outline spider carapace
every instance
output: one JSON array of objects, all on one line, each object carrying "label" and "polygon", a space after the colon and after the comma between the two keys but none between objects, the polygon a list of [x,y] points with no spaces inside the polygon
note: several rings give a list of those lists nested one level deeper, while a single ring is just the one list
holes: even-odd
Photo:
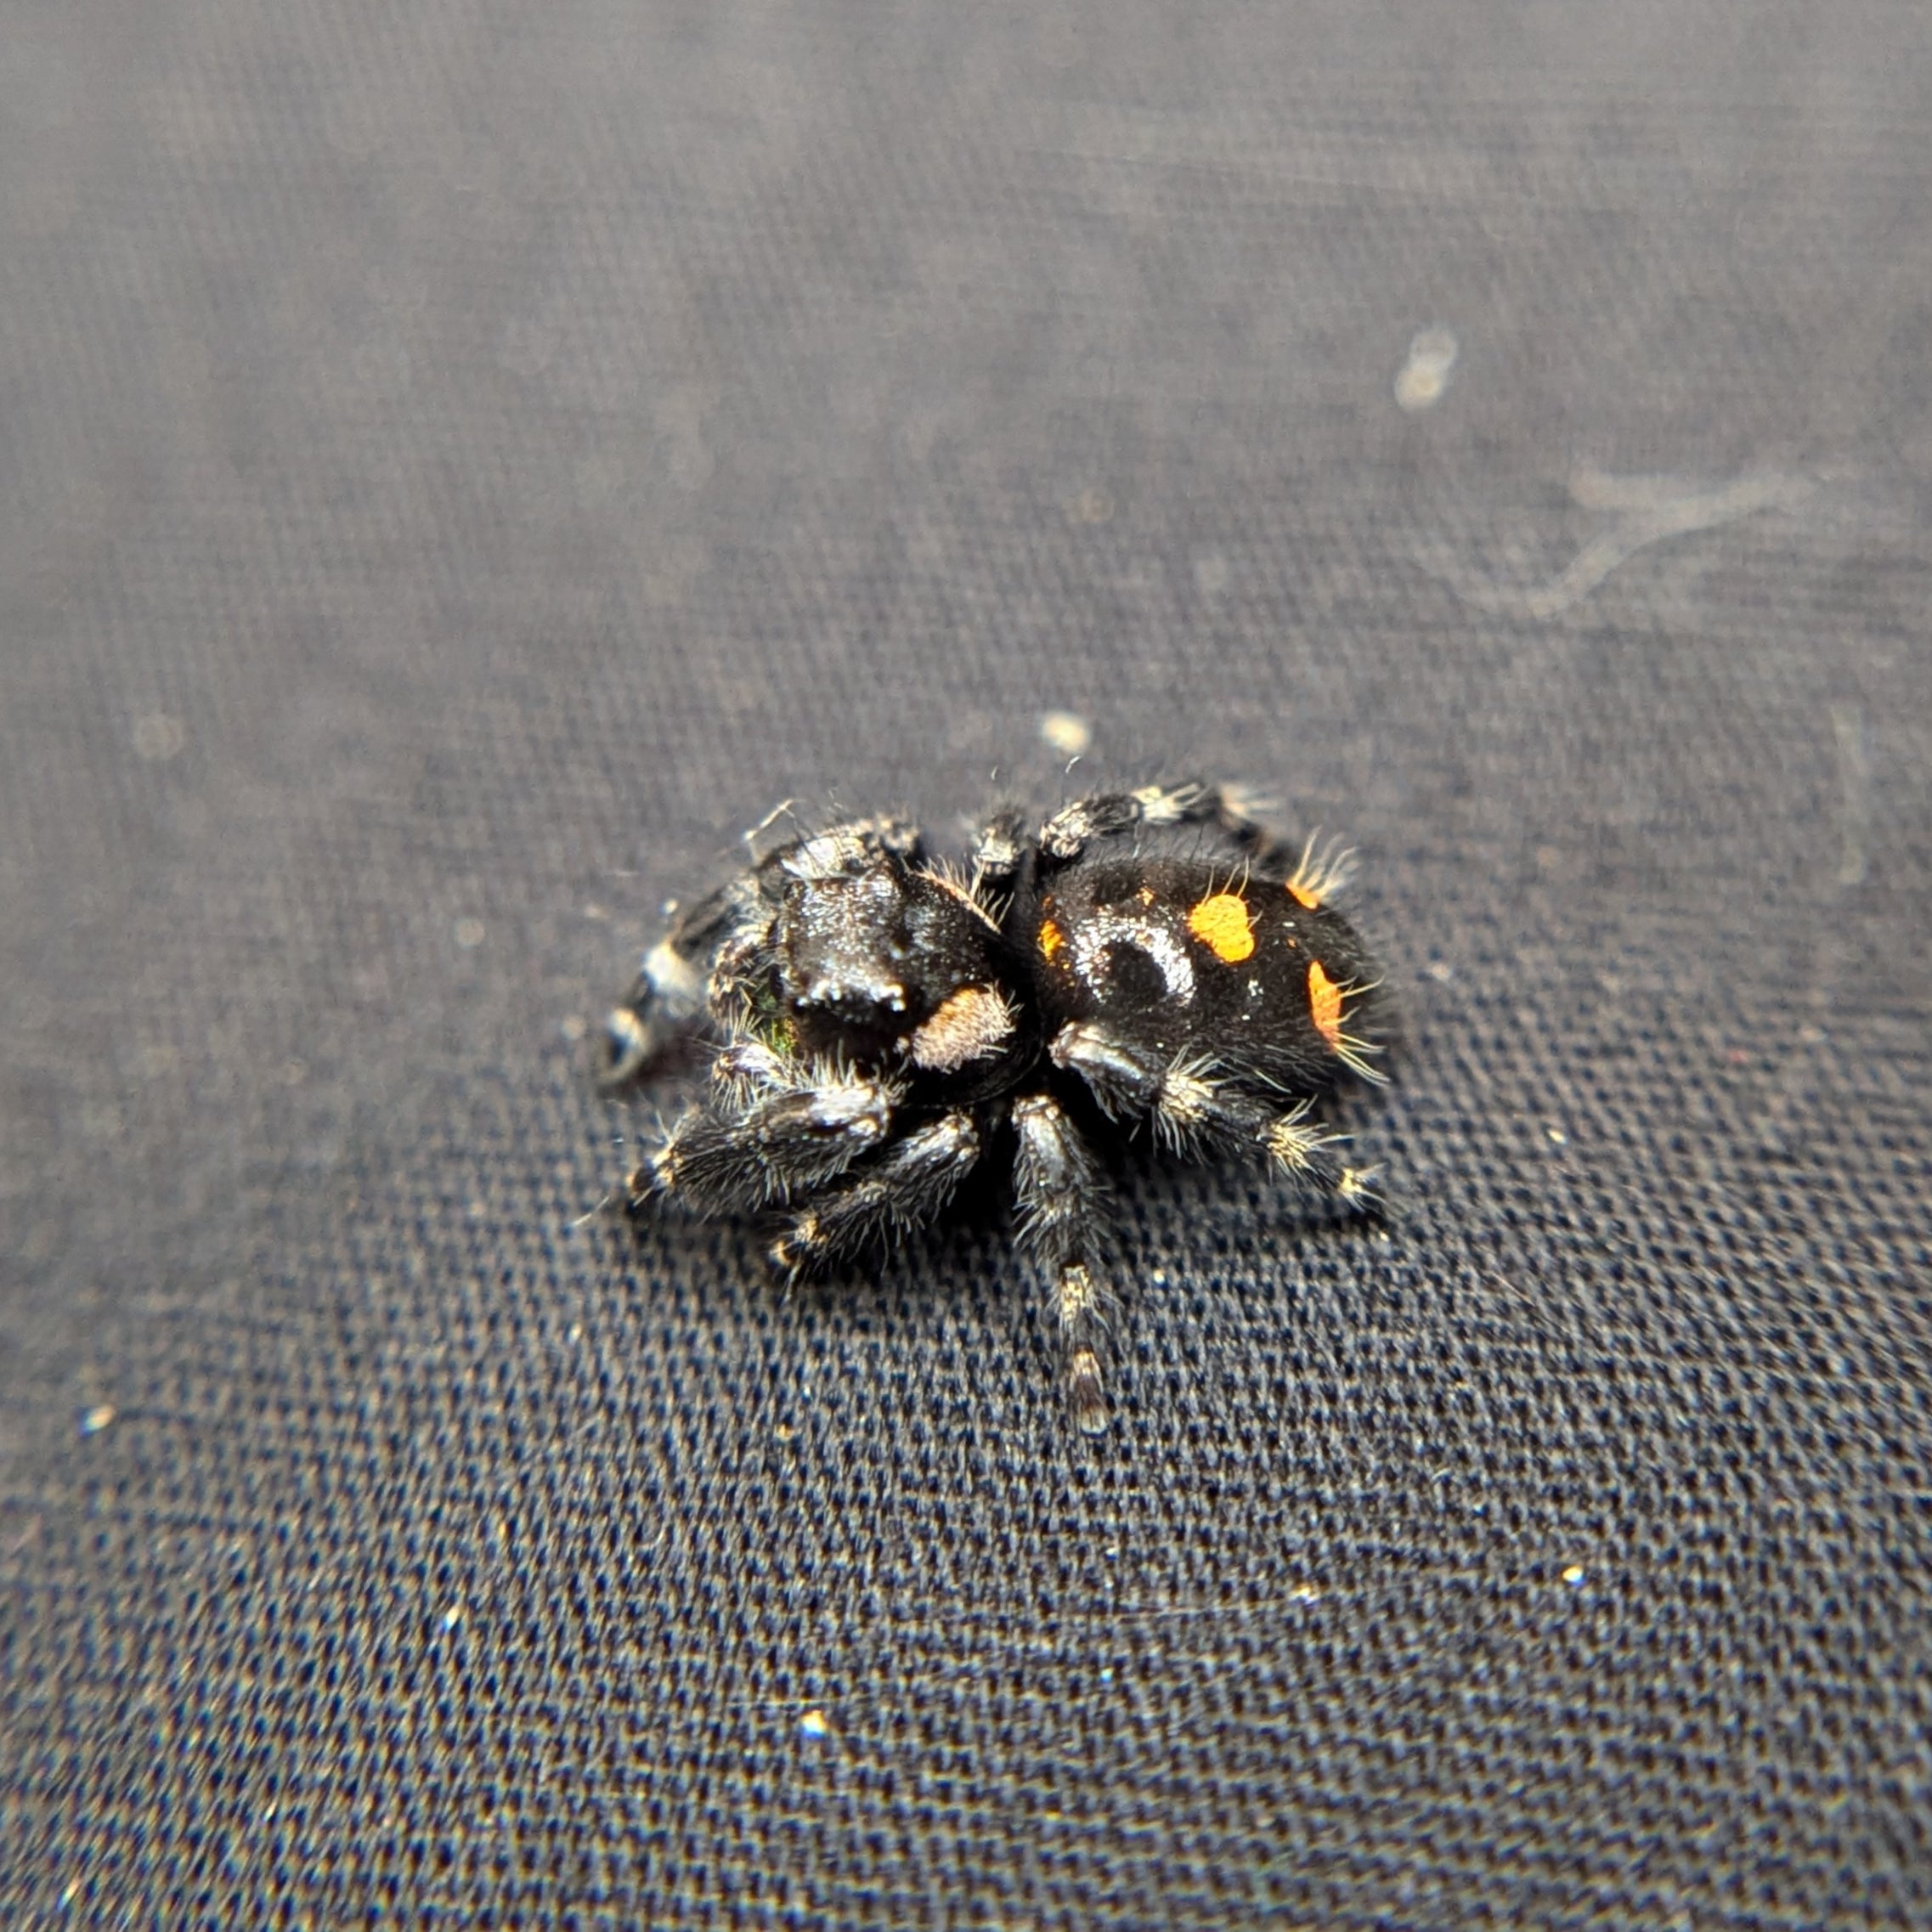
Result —
[{"label": "spider carapace", "polygon": [[704,1216],[760,1213],[771,1219],[771,1262],[788,1280],[839,1266],[932,1221],[983,1158],[1008,1150],[1022,1243],[1044,1276],[1061,1340],[1073,1416],[1089,1432],[1106,1427],[1103,1334],[1109,1301],[1107,1188],[1095,1138],[1145,1128],[1183,1157],[1265,1159],[1291,1181],[1355,1210],[1375,1204],[1369,1178],[1315,1116],[1316,1103],[1347,1077],[1378,1080],[1377,973],[1362,940],[1330,903],[1345,882],[1346,861],[1280,845],[1230,789],[1188,782],[1082,798],[1030,833],[1019,812],[998,811],[980,828],[963,867],[929,861],[917,828],[895,818],[857,818],[779,844],[737,878],[675,918],[608,1023],[607,1084],[631,1087],[649,1078],[672,1037],[699,1030],[714,1043],[709,1093],[681,1113],[630,1175],[624,1200],[634,1214],[666,1200]]}]

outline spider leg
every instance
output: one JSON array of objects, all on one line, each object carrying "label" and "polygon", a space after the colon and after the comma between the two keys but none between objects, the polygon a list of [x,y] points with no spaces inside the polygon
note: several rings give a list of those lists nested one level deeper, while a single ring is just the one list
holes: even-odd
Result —
[{"label": "spider leg", "polygon": [[[720,1060],[726,1101],[699,1104],[685,1113],[631,1178],[630,1195],[634,1205],[658,1194],[681,1201],[702,1216],[760,1208],[824,1186],[883,1142],[902,1091],[889,1082],[845,1070],[820,1065],[800,1068],[772,1057],[754,1074],[730,1063],[730,1053]],[[756,1082],[764,1088],[745,1105],[730,1104],[731,1089]],[[762,1049],[732,1048],[740,1061]]]},{"label": "spider leg", "polygon": [[1011,885],[1020,867],[1026,848],[1024,815],[1017,810],[1010,807],[997,809],[977,828],[970,852],[974,884],[1001,891]]},{"label": "spider leg", "polygon": [[980,1155],[983,1135],[969,1112],[951,1111],[894,1143],[863,1172],[823,1193],[798,1203],[768,1252],[773,1266],[790,1281],[854,1257],[898,1234],[910,1232],[929,1222],[943,1210]]},{"label": "spider leg", "polygon": [[704,1014],[707,1002],[706,960],[720,939],[743,912],[743,890],[736,885],[722,888],[680,913],[646,956],[633,986],[607,1018],[604,1027],[606,1058],[596,1076],[606,1088],[620,1087],[636,1079],[672,1037]]},{"label": "spider leg", "polygon": [[1278,1094],[1263,1094],[1249,1083],[1225,1075],[1208,1059],[1172,1058],[1161,1050],[1122,1037],[1097,1022],[1075,1022],[1062,1028],[1048,1049],[1055,1064],[1081,1076],[1110,1117],[1128,1120],[1151,1118],[1156,1135],[1172,1150],[1189,1157],[1261,1153],[1296,1183],[1358,1211],[1375,1205],[1371,1171],[1345,1165],[1336,1150],[1347,1144],[1312,1117],[1313,1099],[1302,1098],[1284,1110]]},{"label": "spider leg", "polygon": [[1098,1276],[1095,1249],[1104,1223],[1105,1186],[1095,1157],[1055,1099],[1038,1093],[1017,1101],[1013,1112],[1020,1141],[1014,1174],[1023,1244],[1048,1275],[1060,1336],[1065,1387],[1076,1423],[1088,1435],[1104,1432],[1109,1422],[1101,1352],[1105,1294]]},{"label": "spider leg", "polygon": [[1212,824],[1230,839],[1241,855],[1257,864],[1270,858],[1280,850],[1276,839],[1254,817],[1255,802],[1235,788],[1190,781],[1174,785],[1151,785],[1133,791],[1097,794],[1072,802],[1046,822],[1039,834],[1039,850],[1050,864],[1065,864],[1078,857],[1093,839],[1121,834],[1139,827],[1161,828],[1190,824]]}]

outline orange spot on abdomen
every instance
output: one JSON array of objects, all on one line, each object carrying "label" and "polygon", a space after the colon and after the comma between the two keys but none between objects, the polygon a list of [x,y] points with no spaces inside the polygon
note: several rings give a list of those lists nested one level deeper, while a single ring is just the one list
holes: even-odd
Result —
[{"label": "orange spot on abdomen", "polygon": [[1042,922],[1037,932],[1037,946],[1042,957],[1050,962],[1065,944],[1065,936],[1056,922],[1049,917]]},{"label": "orange spot on abdomen", "polygon": [[1285,882],[1285,889],[1295,900],[1305,909],[1312,911],[1319,909],[1321,902],[1318,895],[1303,886],[1295,879]]},{"label": "orange spot on abdomen", "polygon": [[1342,987],[1330,978],[1319,961],[1311,961],[1307,973],[1311,1020],[1332,1050],[1341,1050],[1343,995]]},{"label": "orange spot on abdomen", "polygon": [[1247,906],[1242,898],[1233,893],[1221,893],[1202,899],[1189,910],[1187,921],[1189,931],[1224,963],[1233,964],[1247,959],[1256,949]]}]

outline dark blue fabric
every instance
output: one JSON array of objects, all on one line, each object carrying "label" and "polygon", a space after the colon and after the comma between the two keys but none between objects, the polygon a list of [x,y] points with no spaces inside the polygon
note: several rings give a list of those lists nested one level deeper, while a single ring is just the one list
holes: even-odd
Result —
[{"label": "dark blue fabric", "polygon": [[[13,8],[0,67],[0,1917],[11,1925],[1744,1926],[1932,1924],[1928,1031],[1932,896],[1932,42],[1911,8],[1743,5],[872,7],[83,4]],[[1353,914],[1385,953],[1408,1039],[1391,1095],[1354,1121],[1403,1209],[1382,1230],[1311,1224],[1258,1172],[1140,1173],[1127,1187],[1113,1433],[1076,1437],[1053,1387],[1054,1338],[990,1191],[979,1210],[866,1280],[778,1301],[745,1229],[664,1225],[630,1251],[590,1210],[628,1160],[578,1056],[673,896],[711,884],[774,804],[910,810],[944,839],[992,797],[1195,771],[1242,778],[1360,849]]]}]

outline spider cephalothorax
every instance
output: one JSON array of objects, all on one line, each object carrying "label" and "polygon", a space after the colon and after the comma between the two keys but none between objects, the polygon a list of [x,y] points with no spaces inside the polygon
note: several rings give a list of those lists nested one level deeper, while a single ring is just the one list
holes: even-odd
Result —
[{"label": "spider cephalothorax", "polygon": [[1376,1080],[1375,971],[1362,941],[1328,903],[1343,881],[1340,863],[1288,856],[1228,791],[1194,783],[1089,797],[1066,806],[1030,836],[1019,813],[1001,811],[980,828],[964,872],[926,862],[917,829],[895,819],[858,819],[782,843],[731,883],[676,918],[608,1024],[610,1085],[647,1077],[670,1038],[698,1027],[715,1042],[709,1096],[683,1111],[630,1178],[630,1209],[666,1198],[705,1215],[765,1211],[775,1218],[771,1260],[788,1280],[844,1262],[934,1218],[986,1153],[1008,1134],[1021,1239],[1049,1276],[1076,1417],[1089,1432],[1106,1426],[1100,1348],[1105,1189],[1092,1135],[1145,1123],[1168,1146],[1191,1157],[1255,1156],[1350,1208],[1372,1204],[1367,1174],[1339,1157],[1340,1140],[1313,1118],[1313,1102],[1349,1075]]}]

